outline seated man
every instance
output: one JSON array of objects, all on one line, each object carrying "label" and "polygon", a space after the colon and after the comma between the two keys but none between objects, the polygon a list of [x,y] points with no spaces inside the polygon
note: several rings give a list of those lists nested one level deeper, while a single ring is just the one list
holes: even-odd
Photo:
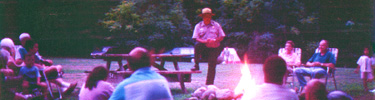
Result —
[{"label": "seated man", "polygon": [[298,97],[294,90],[291,89],[284,86],[283,85],[283,77],[287,70],[286,62],[280,57],[278,56],[272,56],[267,58],[263,66],[264,79],[264,83],[256,88],[255,93],[256,94],[248,94],[246,91],[242,99],[245,100],[298,100]]},{"label": "seated man", "polygon": [[165,77],[156,72],[151,70],[151,66],[152,58],[150,53],[145,49],[140,47],[137,47],[132,50],[131,50],[129,54],[130,56],[128,59],[128,63],[130,67],[130,71],[131,70],[135,72],[128,78],[119,83],[115,89],[115,90],[109,99],[110,100],[173,100],[172,95],[168,85],[168,83]]},{"label": "seated man", "polygon": [[306,67],[300,67],[295,69],[295,71],[294,71],[298,79],[299,83],[302,88],[306,85],[306,81],[303,77],[307,75],[310,76],[313,78],[321,78],[328,74],[327,73],[326,69],[328,68],[326,67],[333,68],[334,70],[336,62],[335,57],[332,53],[328,51],[328,41],[326,40],[321,40],[319,44],[319,47],[320,53],[316,53],[310,58],[306,64]]}]

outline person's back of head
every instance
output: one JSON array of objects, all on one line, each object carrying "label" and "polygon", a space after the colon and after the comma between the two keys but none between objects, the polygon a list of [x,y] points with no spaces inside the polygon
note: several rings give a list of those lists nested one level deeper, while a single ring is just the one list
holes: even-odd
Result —
[{"label": "person's back of head", "polygon": [[325,84],[317,79],[313,79],[309,81],[306,86],[304,91],[305,95],[305,99],[308,100],[325,100],[329,99],[327,97],[327,93]]},{"label": "person's back of head", "polygon": [[9,38],[3,38],[0,42],[0,44],[1,48],[2,48],[6,50],[11,54],[12,53],[14,53],[14,46],[15,48],[13,40]]},{"label": "person's back of head", "polygon": [[129,55],[130,57],[128,59],[128,63],[130,67],[130,69],[134,71],[140,68],[145,67],[149,67],[151,64],[152,58],[151,60],[151,55],[145,48],[139,47],[138,47],[134,48],[134,49],[130,51]]},{"label": "person's back of head", "polygon": [[275,55],[268,57],[265,62],[263,66],[264,80],[264,82],[269,83],[281,84],[280,85],[283,83],[283,78],[286,72],[286,62],[280,57],[276,55]]},{"label": "person's back of head", "polygon": [[342,91],[333,91],[329,93],[327,97],[328,99],[329,100],[353,100],[353,98],[349,95]]},{"label": "person's back of head", "polygon": [[89,88],[89,90],[91,90],[97,86],[98,81],[102,80],[106,80],[108,76],[109,71],[108,70],[108,69],[102,66],[98,66],[97,68],[96,66],[88,76],[86,82],[85,88]]}]

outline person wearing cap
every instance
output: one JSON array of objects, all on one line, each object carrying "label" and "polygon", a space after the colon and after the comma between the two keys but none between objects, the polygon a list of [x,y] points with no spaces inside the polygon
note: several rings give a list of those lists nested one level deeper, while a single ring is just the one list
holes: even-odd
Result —
[{"label": "person wearing cap", "polygon": [[173,98],[170,89],[168,85],[168,82],[165,77],[164,77],[158,73],[151,69],[151,62],[153,61],[151,55],[147,49],[141,47],[137,47],[130,51],[128,61],[129,66],[130,70],[134,71],[131,75],[131,76],[127,78],[118,84],[114,91],[109,99],[110,100],[173,100]]},{"label": "person wearing cap", "polygon": [[[27,40],[31,40],[32,39],[29,34],[30,33],[22,33],[21,35],[20,33],[19,39],[21,43],[21,45],[15,45],[16,51],[15,55],[15,59],[17,64],[21,64],[23,63],[20,52],[19,53],[20,49],[22,52],[22,49],[24,49],[25,44]],[[42,57],[39,53],[38,51],[35,55],[38,57],[38,58],[43,60],[45,59],[42,59]],[[53,63],[52,60],[48,60],[48,59],[46,60],[45,61],[52,64]]]},{"label": "person wearing cap", "polygon": [[195,71],[199,70],[199,63],[204,56],[203,56],[204,54],[207,59],[208,63],[208,72],[207,76],[206,85],[211,85],[215,82],[214,81],[216,70],[217,59],[223,49],[223,46],[219,43],[224,39],[225,35],[225,34],[220,24],[212,19],[212,16],[216,15],[214,14],[213,14],[211,9],[209,8],[203,8],[202,10],[202,14],[198,15],[204,20],[195,25],[194,31],[193,34],[192,39],[196,41],[194,48],[194,60],[195,66],[190,70]]}]

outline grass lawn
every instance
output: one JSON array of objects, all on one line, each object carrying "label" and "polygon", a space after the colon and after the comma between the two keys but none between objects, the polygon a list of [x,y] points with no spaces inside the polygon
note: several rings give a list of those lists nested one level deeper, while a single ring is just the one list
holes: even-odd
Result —
[{"label": "grass lawn", "polygon": [[[87,74],[83,72],[87,70],[92,70],[96,66],[105,66],[106,62],[101,59],[79,58],[54,58],[52,57],[48,59],[52,59],[56,65],[62,65],[65,72],[63,77],[65,81],[72,82],[78,82],[78,86],[72,94],[63,99],[71,99],[73,100],[78,99],[79,90],[86,79]],[[338,90],[341,90],[351,95],[357,100],[364,100],[375,99],[375,97],[373,93],[364,92],[363,90],[362,81],[359,74],[354,74],[354,68],[337,68],[336,73],[336,78]],[[237,85],[240,79],[241,75],[240,66],[244,66],[241,64],[221,64],[217,66],[216,73],[215,84],[218,88],[225,89],[234,89]],[[201,67],[202,73],[192,75],[192,82],[188,83],[184,83],[189,93],[182,93],[180,86],[178,82],[170,83],[170,87],[175,100],[180,100],[184,99],[189,98],[191,93],[196,89],[203,86],[207,86],[205,84],[207,72],[207,63],[201,63]],[[249,68],[253,78],[255,78],[257,84],[263,83],[263,79],[262,64],[250,64]],[[190,62],[179,62],[180,70],[189,70],[194,64]],[[333,91],[334,87],[332,79],[329,79],[327,86],[328,91]],[[167,61],[165,67],[169,70],[174,70],[173,63]],[[112,83],[115,87],[122,79],[110,79],[107,81],[114,82]],[[111,69],[109,70],[116,70],[118,67],[117,62],[112,62]],[[372,89],[375,88],[374,83],[370,83],[368,88]],[[299,85],[298,84],[296,79],[295,84]],[[123,63],[127,63],[124,60]]]}]

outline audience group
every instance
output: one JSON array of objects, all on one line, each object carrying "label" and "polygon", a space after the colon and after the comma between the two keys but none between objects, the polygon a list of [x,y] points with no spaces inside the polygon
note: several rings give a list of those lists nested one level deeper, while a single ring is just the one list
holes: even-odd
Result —
[{"label": "audience group", "polygon": [[[254,95],[250,95],[252,97],[245,97],[249,95],[245,95],[244,94],[244,99],[248,100],[249,98],[252,100],[354,100],[351,96],[341,91],[336,91],[328,92],[324,83],[318,79],[327,75],[327,68],[335,69],[336,60],[334,54],[328,50],[328,41],[324,40],[320,41],[318,49],[320,52],[315,53],[305,64],[301,64],[300,58],[294,50],[294,43],[290,40],[285,43],[285,51],[277,56],[272,56],[267,58],[263,66],[264,78],[264,82],[262,85],[258,86],[256,91],[262,91],[257,93]],[[287,88],[284,84],[287,78],[284,78],[290,73],[294,73],[297,77],[299,84],[301,88],[297,92],[291,88]],[[310,76],[311,80],[307,82],[304,78],[304,76]],[[372,80],[372,77],[370,75],[365,74],[360,76],[370,76]],[[368,79],[364,79],[364,82],[370,81]],[[305,67],[300,67],[302,65]],[[359,63],[362,61],[358,61]]]},{"label": "audience group", "polygon": [[1,92],[0,96],[4,99],[26,99],[32,96],[24,94],[33,94],[34,90],[38,89],[42,90],[45,99],[48,99],[47,85],[44,81],[48,81],[59,86],[63,90],[63,94],[66,95],[70,94],[75,88],[78,82],[71,83],[64,81],[61,77],[62,73],[63,73],[61,65],[53,65],[53,61],[48,59],[44,59],[39,55],[38,50],[38,43],[33,40],[28,33],[22,33],[19,38],[22,45],[14,45],[13,39],[7,38],[3,38],[0,43],[1,48],[0,53],[1,51],[0,64],[0,83],[1,87],[0,92]]},{"label": "audience group", "polygon": [[[263,65],[264,83],[250,90],[255,92],[244,92],[241,99],[246,100],[352,100],[353,98],[341,91],[336,91],[328,92],[324,83],[318,79],[327,76],[327,69],[335,69],[336,61],[335,55],[328,50],[329,44],[327,40],[321,40],[318,49],[320,52],[313,54],[306,64],[302,64],[300,54],[297,54],[293,41],[288,40],[285,45],[284,51],[280,52],[278,56],[276,55],[268,57]],[[61,77],[63,73],[63,66],[53,64],[53,60],[43,59],[39,52],[39,44],[27,33],[22,33],[19,37],[20,45],[15,45],[11,38],[3,38],[0,43],[0,100],[12,100],[29,99],[34,96],[37,90],[41,90],[44,99],[51,99],[48,94],[49,82],[61,87],[64,95],[68,95],[77,87],[77,82],[71,83],[64,81]],[[166,78],[155,71],[151,69],[153,58],[147,49],[141,47],[137,47],[131,50],[127,59],[129,69],[133,71],[130,77],[126,78],[115,87],[106,81],[109,75],[109,70],[102,66],[95,67],[87,77],[80,90],[78,96],[80,100],[174,100]],[[204,20],[197,24],[192,38],[197,41],[194,49],[195,55],[195,66],[190,70],[195,71],[199,70],[199,61],[204,54],[202,53],[208,53],[208,72],[206,85],[211,85],[214,83],[217,58],[223,48],[221,47],[220,42],[225,38],[225,33],[221,28],[220,24],[210,19],[214,16],[210,8],[204,8],[199,16]],[[355,71],[357,74],[360,70],[361,77],[365,91],[368,91],[367,83],[373,80],[371,65],[374,65],[375,61],[370,57],[369,48],[365,46],[364,51],[364,55],[357,60],[358,67]],[[293,73],[297,78],[301,88],[297,91],[286,86],[286,76]],[[310,80],[306,81],[304,76],[311,76]]]},{"label": "audience group", "polygon": [[[276,56],[271,56],[267,58],[263,66],[264,79],[264,83],[255,88],[255,94],[244,94],[241,99],[260,100],[353,100],[350,96],[341,91],[328,92],[324,83],[317,79],[324,77],[327,73],[327,68],[335,68],[336,61],[334,56],[328,49],[328,40],[322,40],[319,44],[319,48],[320,52],[316,53],[308,60],[306,64],[301,64],[300,57],[293,51],[294,43],[288,40],[285,45],[285,52]],[[27,99],[27,94],[32,94],[32,90],[36,88],[41,89],[47,100],[48,96],[46,80],[64,89],[64,94],[70,94],[78,84],[65,82],[61,77],[62,69],[62,65],[53,65],[52,61],[47,59],[43,59],[38,52],[38,43],[31,39],[30,35],[26,33],[21,33],[20,38],[21,46],[15,46],[11,38],[3,38],[0,43],[1,47],[0,52],[0,94],[1,98],[12,99]],[[86,81],[82,86],[78,96],[80,100],[118,100],[122,99],[131,100],[172,100],[173,98],[167,82],[166,78],[151,69],[151,65],[153,60],[149,51],[141,47],[135,47],[129,54],[128,62],[130,70],[135,71],[132,75],[118,84],[116,88],[106,81],[109,74],[109,70],[102,66],[95,67],[87,77]],[[366,65],[374,63],[369,60],[369,50],[365,47],[364,54],[357,62],[359,66],[356,72],[361,71],[361,78],[363,79],[365,90],[368,90],[366,83],[372,80],[371,65],[369,69]],[[292,89],[285,86],[286,74],[295,73],[298,79],[300,86],[303,87],[299,93]],[[311,80],[307,82],[304,78],[306,75],[311,76]],[[307,67],[298,67],[302,65]]]}]

